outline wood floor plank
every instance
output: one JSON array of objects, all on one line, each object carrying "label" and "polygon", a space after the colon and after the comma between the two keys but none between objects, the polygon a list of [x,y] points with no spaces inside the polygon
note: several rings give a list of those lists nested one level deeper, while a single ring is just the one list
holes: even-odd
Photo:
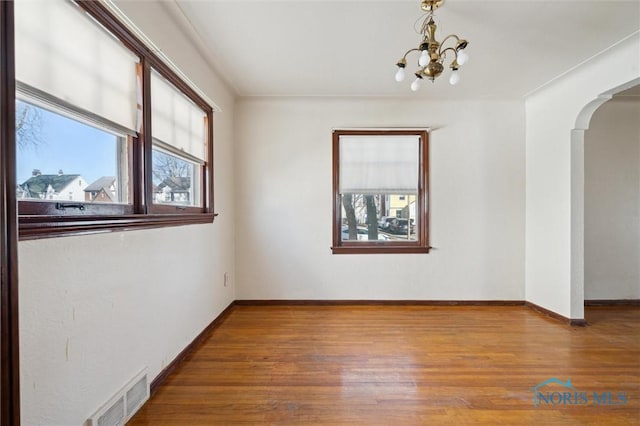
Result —
[{"label": "wood floor plank", "polygon": [[[468,425],[475,424],[498,425],[542,424],[640,425],[640,307],[587,307],[588,327],[566,326],[521,306],[234,306],[231,313],[203,344],[187,358],[129,424],[138,425],[324,424],[329,425]],[[572,390],[553,383],[544,388],[549,395],[560,398],[567,392],[564,402],[551,400],[534,407],[534,386],[550,378],[571,382]],[[574,392],[583,392],[588,401],[581,404]]]}]

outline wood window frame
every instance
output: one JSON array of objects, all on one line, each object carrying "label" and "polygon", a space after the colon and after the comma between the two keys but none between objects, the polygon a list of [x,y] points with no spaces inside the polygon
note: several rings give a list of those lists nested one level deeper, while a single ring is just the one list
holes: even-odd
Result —
[{"label": "wood window frame", "polygon": [[0,245],[0,317],[0,425],[20,425],[20,378],[19,363],[18,268],[17,251],[18,239],[15,185],[15,105],[14,101],[15,87],[13,2],[0,1],[0,91],[3,95],[0,99]]},{"label": "wood window frame", "polygon": [[[137,137],[130,137],[128,142],[130,169],[130,204],[82,203],[85,209],[81,212],[75,209],[57,210],[55,203],[20,201],[18,209],[19,239],[23,240],[124,230],[211,223],[216,215],[214,211],[213,156],[213,108],[197,91],[184,81],[157,55],[129,30],[104,6],[98,1],[74,1],[77,6],[117,38],[128,49],[139,57],[142,70],[142,130]],[[151,68],[156,71],[203,111],[206,117],[207,158],[205,164],[201,166],[201,191],[202,207],[153,204],[153,197],[151,111]],[[15,94],[3,92],[3,102],[15,102]],[[11,63],[15,61],[15,55],[12,49],[3,53]],[[12,31],[10,40],[13,47],[14,35]],[[16,165],[14,160],[12,166],[14,170]]]},{"label": "wood window frame", "polygon": [[[333,218],[332,224],[333,244],[331,248],[333,254],[371,254],[378,253],[382,254],[423,253],[429,253],[431,248],[429,244],[429,204],[428,200],[429,194],[429,134],[427,129],[367,129],[363,130],[333,130],[332,156]],[[341,196],[339,191],[340,185],[340,150],[339,145],[341,136],[400,136],[398,135],[419,136],[418,192],[416,205],[419,209],[416,213],[418,219],[417,241],[342,241],[341,235],[342,221],[342,209]]]}]

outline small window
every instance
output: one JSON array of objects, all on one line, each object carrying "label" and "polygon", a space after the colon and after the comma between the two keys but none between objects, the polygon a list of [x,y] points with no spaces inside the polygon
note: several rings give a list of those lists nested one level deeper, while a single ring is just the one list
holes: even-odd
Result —
[{"label": "small window", "polygon": [[152,159],[153,169],[153,200],[154,204],[160,204],[182,206],[202,207],[202,203],[201,190],[200,186],[201,176],[200,169],[202,164],[184,159],[177,155],[174,155],[154,146]]},{"label": "small window", "polygon": [[181,93],[178,89],[153,70],[151,74],[151,91],[153,150],[152,159],[153,189],[153,209],[162,211],[158,207],[171,206],[182,209],[203,207],[204,189],[202,178],[207,158],[207,114],[192,101]]},{"label": "small window", "polygon": [[427,203],[428,197],[428,134],[425,130],[346,131],[336,130],[333,134],[333,181],[334,185],[333,232],[333,253],[425,253],[429,252]]}]

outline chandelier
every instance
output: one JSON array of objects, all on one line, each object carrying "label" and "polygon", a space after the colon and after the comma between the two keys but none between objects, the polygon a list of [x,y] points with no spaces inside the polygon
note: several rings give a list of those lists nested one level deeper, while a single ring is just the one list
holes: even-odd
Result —
[{"label": "chandelier", "polygon": [[[428,78],[433,82],[444,70],[443,62],[444,62],[448,53],[452,56],[452,61],[449,66],[452,71],[448,82],[453,85],[457,84],[460,78],[458,72],[458,68],[468,61],[468,56],[464,50],[467,46],[468,42],[454,34],[449,35],[444,38],[442,42],[438,42],[435,35],[437,27],[433,19],[435,10],[443,4],[445,0],[421,0],[421,8],[426,14],[420,32],[422,40],[418,47],[409,50],[404,55],[397,63],[398,70],[395,76],[397,82],[403,81],[405,77],[405,68],[407,64],[406,56],[415,51],[421,51],[418,61],[419,69],[415,74],[416,78],[411,85],[411,90],[416,91],[419,89],[421,82],[424,78]],[[451,42],[449,47],[445,47],[448,42]]]}]

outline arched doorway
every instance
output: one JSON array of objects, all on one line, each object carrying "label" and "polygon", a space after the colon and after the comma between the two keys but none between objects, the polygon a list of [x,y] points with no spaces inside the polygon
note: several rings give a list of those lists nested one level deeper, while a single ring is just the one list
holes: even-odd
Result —
[{"label": "arched doorway", "polygon": [[585,284],[585,132],[589,127],[594,114],[602,105],[616,96],[624,96],[625,92],[630,91],[635,92],[640,84],[640,79],[636,79],[602,94],[584,106],[578,115],[574,129],[571,135],[571,314],[571,318],[584,318]]},{"label": "arched doorway", "polygon": [[585,133],[585,254],[584,295],[586,304],[591,303],[608,304],[640,299],[640,219],[640,119],[640,85],[615,95],[594,112],[588,129]]}]

